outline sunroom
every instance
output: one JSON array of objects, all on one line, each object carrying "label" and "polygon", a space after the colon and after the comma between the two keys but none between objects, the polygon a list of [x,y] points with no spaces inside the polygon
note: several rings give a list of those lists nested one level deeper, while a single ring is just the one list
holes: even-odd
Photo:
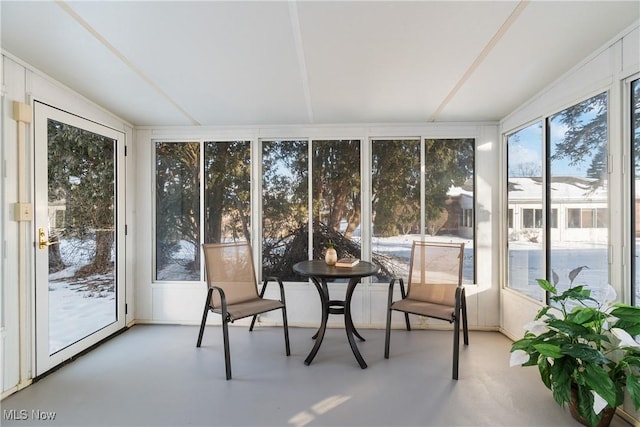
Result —
[{"label": "sunroom", "polygon": [[[463,277],[470,329],[516,340],[548,298],[535,279],[547,279],[565,288],[579,282],[603,301],[611,284],[617,302],[640,306],[637,238],[640,232],[636,183],[640,169],[640,5],[633,1],[422,1],[287,1],[4,2],[0,3],[2,62],[1,292],[2,398],[8,402],[81,354],[101,351],[102,343],[140,325],[181,325],[197,331],[206,291],[202,243],[249,240],[259,278],[278,275],[285,283],[289,326],[313,333],[322,314],[315,287],[291,268],[296,262],[321,258],[330,241],[340,254],[380,265],[380,273],[363,279],[352,296],[353,323],[362,331],[384,334],[389,280],[406,275],[413,240],[464,243]],[[412,316],[414,329],[449,332],[449,323]],[[628,399],[618,410],[620,423],[639,423],[640,416]],[[264,313],[257,319],[259,327],[281,326],[279,313]],[[331,293],[344,293],[344,280],[330,283]],[[342,317],[331,316],[329,329],[344,328]],[[209,316],[209,329],[217,331],[220,317]],[[403,328],[402,315],[393,315],[393,329]],[[20,412],[8,412],[2,422],[15,421]],[[365,423],[358,417],[343,421],[346,426]],[[458,384],[465,385],[464,359]],[[235,330],[245,329],[249,322],[239,321]],[[265,296],[278,297],[275,286]]]}]

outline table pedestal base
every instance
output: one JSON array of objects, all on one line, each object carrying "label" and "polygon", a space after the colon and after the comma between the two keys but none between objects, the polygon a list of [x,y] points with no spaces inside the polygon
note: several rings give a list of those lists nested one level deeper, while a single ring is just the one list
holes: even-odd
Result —
[{"label": "table pedestal base", "polygon": [[338,300],[330,300],[328,288],[326,280],[310,277],[318,291],[320,296],[322,307],[322,318],[320,327],[313,337],[315,343],[311,351],[305,360],[305,365],[309,365],[317,354],[325,334],[329,314],[343,314],[345,317],[345,329],[348,340],[355,357],[362,369],[367,368],[367,365],[357,347],[354,337],[354,335],[364,342],[365,340],[354,327],[350,311],[351,299],[356,286],[361,278],[355,277],[350,279],[347,288],[346,296],[344,301]]}]

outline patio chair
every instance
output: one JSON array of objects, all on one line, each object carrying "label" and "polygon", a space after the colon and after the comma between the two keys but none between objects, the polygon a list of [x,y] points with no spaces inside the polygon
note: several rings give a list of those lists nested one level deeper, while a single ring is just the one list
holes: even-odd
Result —
[{"label": "patio chair", "polygon": [[[454,335],[453,350],[453,379],[458,380],[459,338],[460,320],[462,320],[464,339],[464,344],[469,345],[465,291],[462,285],[462,275],[464,244],[435,243],[414,241],[412,247],[407,292],[405,293],[404,282],[402,278],[393,278],[390,282],[389,290],[385,342],[385,358],[389,359],[389,353],[392,311],[399,311],[404,313],[406,328],[410,332],[409,313],[413,314],[447,321],[453,324]],[[399,281],[402,299],[393,302],[393,293],[395,281]]]},{"label": "patio chair", "polygon": [[[207,316],[209,311],[220,314],[222,318],[223,339],[225,356],[226,380],[232,379],[231,370],[228,329],[228,324],[240,319],[253,316],[249,329],[252,332],[258,314],[282,308],[283,325],[285,340],[286,355],[290,356],[290,351],[285,298],[283,283],[279,278],[269,277],[264,280],[262,290],[258,293],[251,248],[249,242],[236,242],[234,243],[220,243],[202,244],[203,248],[208,289],[197,343],[197,347],[201,346]],[[280,288],[280,300],[276,300],[263,298],[267,285],[272,280],[277,281]]]}]

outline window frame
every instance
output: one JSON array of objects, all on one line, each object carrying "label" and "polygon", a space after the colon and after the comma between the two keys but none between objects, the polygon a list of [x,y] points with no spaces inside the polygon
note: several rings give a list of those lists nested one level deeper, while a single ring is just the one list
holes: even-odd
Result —
[{"label": "window frame", "polygon": [[[153,187],[152,196],[152,251],[151,284],[192,284],[204,281],[204,264],[200,261],[200,280],[157,279],[157,253],[158,249],[157,232],[158,196],[156,187],[157,177],[157,146],[161,143],[198,143],[200,156],[198,165],[200,177],[197,197],[200,204],[199,222],[201,244],[204,239],[205,180],[203,175],[205,164],[205,147],[207,143],[215,142],[246,141],[250,142],[251,174],[251,210],[250,214],[251,222],[252,247],[256,253],[262,253],[262,224],[261,220],[262,208],[262,141],[291,140],[307,140],[310,153],[313,148],[314,141],[358,140],[360,145],[361,209],[362,215],[361,225],[370,221],[371,211],[370,202],[371,144],[372,140],[389,139],[414,139],[419,140],[421,156],[421,168],[424,168],[425,160],[424,146],[427,140],[472,140],[473,184],[473,209],[461,209],[458,221],[467,225],[473,231],[473,264],[467,267],[473,272],[468,284],[475,284],[477,275],[477,230],[476,210],[477,206],[477,151],[479,135],[468,135],[467,131],[433,138],[423,136],[379,137],[356,135],[349,135],[342,137],[328,136],[287,136],[285,132],[283,136],[259,138],[244,136],[240,133],[222,138],[206,134],[195,138],[187,136],[178,138],[166,138],[159,135],[150,139],[151,145],[150,150],[152,165],[151,171]],[[371,257],[371,233],[362,226],[362,236],[361,247],[363,260]],[[313,192],[311,175],[314,171],[309,163],[309,217],[312,222],[312,204]],[[262,277],[262,256],[255,258],[257,270]],[[313,248],[312,235],[309,235],[309,248]],[[424,230],[424,220],[421,215],[421,230]],[[421,178],[422,185],[425,178]]]}]

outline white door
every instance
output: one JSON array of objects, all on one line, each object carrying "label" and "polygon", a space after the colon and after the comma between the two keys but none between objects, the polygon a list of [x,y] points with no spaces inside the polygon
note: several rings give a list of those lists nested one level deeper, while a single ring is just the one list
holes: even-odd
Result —
[{"label": "white door", "polygon": [[35,340],[36,350],[35,371],[38,376],[119,330],[125,326],[124,258],[124,161],[125,139],[123,133],[35,101],[34,141],[35,227]]}]

